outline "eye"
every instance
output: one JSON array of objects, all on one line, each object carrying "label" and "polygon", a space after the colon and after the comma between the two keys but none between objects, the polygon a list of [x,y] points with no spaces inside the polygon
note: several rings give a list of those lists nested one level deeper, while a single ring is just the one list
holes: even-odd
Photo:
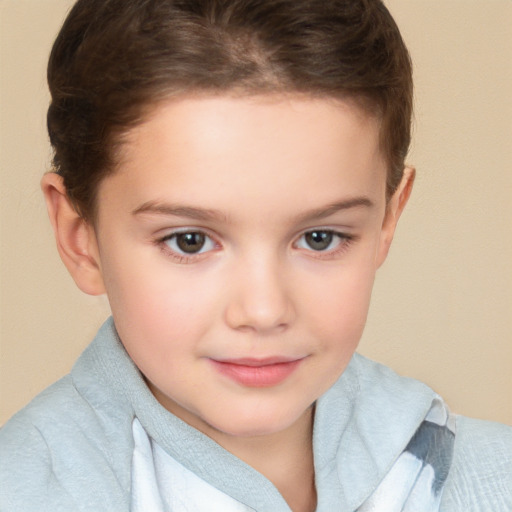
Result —
[{"label": "eye", "polygon": [[176,253],[184,255],[191,255],[203,253],[211,250],[215,248],[215,243],[209,236],[202,232],[196,231],[187,231],[185,232],[180,232],[174,233],[162,240],[170,249]]},{"label": "eye", "polygon": [[319,252],[332,250],[337,248],[344,241],[349,239],[349,237],[331,230],[319,230],[306,231],[300,238],[297,243],[297,247],[303,249],[311,250]]}]

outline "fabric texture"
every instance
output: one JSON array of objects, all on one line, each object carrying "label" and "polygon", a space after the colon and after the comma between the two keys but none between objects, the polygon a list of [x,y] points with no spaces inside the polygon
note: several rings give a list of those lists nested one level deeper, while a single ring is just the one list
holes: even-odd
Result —
[{"label": "fabric texture", "polygon": [[[432,407],[405,449],[395,462],[371,496],[358,508],[358,512],[438,512],[444,486],[450,467],[453,451],[455,422],[443,402],[438,398],[433,401]],[[139,421],[135,419],[133,423],[133,431],[135,443],[132,468],[131,512],[182,512],[218,511],[223,512],[250,512],[254,510],[239,502],[212,486],[180,464],[147,435]]]},{"label": "fabric texture", "polygon": [[[165,410],[154,398],[117,336],[113,322],[109,319],[75,365],[70,374],[46,390],[15,416],[0,431],[0,512],[37,511],[134,511],[138,490],[132,483],[145,481],[134,475],[135,460],[144,455],[139,449],[146,436],[160,454],[199,479],[218,497],[217,491],[239,505],[239,511],[290,512],[289,507],[274,486],[263,476],[205,436]],[[417,482],[423,479],[429,485],[417,487],[435,489],[446,478],[439,508],[440,512],[469,511],[511,512],[512,508],[512,428],[502,425],[459,417],[442,422],[436,414],[440,401],[432,390],[418,381],[400,377],[386,367],[355,355],[337,383],[316,402],[313,439],[316,482],[318,498],[317,512],[368,510],[377,489],[382,488],[391,469],[403,463],[417,463]],[[443,426],[443,443],[453,439],[448,432],[455,430],[451,467],[447,476],[435,468],[442,459],[443,450],[428,451],[429,441],[438,438],[439,426]],[[140,426],[138,439],[134,425]]]},{"label": "fabric texture", "polygon": [[443,490],[452,463],[456,421],[440,398],[436,398],[424,421],[420,425],[404,451],[398,458],[370,498],[359,508],[357,512],[418,512],[435,512],[439,511]]}]

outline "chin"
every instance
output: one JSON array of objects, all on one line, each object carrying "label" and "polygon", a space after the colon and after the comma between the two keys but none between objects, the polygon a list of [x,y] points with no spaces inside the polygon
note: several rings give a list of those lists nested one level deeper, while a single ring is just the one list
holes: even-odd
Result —
[{"label": "chin", "polygon": [[294,411],[278,410],[280,411],[266,411],[258,410],[248,411],[245,415],[243,411],[237,411],[225,417],[221,421],[209,424],[216,430],[221,432],[226,435],[234,437],[257,437],[274,435],[284,431],[296,424],[310,410],[309,406],[306,410]]}]

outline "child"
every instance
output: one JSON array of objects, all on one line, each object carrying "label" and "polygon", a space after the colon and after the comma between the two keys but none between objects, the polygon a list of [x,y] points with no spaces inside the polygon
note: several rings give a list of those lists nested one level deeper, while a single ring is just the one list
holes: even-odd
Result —
[{"label": "child", "polygon": [[384,260],[414,180],[414,171],[403,166],[410,139],[412,88],[409,58],[393,20],[379,0],[267,0],[79,0],[62,28],[51,55],[48,74],[52,101],[47,117],[56,172],[45,175],[42,184],[61,257],[80,289],[92,295],[107,293],[113,314],[67,376],[42,394],[0,431],[0,510],[268,511],[399,510],[510,510],[512,506],[512,432],[508,427],[451,416],[440,397],[428,388],[354,354],[363,329],[376,270]]}]

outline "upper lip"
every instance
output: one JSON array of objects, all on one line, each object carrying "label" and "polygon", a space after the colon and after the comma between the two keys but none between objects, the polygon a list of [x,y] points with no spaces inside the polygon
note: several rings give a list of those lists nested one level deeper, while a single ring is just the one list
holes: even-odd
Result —
[{"label": "upper lip", "polygon": [[297,361],[303,359],[303,357],[293,357],[275,356],[270,357],[260,358],[247,358],[225,359],[212,359],[216,362],[220,363],[238,365],[242,366],[257,367],[268,366],[278,364],[288,363]]}]

